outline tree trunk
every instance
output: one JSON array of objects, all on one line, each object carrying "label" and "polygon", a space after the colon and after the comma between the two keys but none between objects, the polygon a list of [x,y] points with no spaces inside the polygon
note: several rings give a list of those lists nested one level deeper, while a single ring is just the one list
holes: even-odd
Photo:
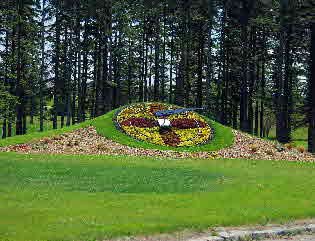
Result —
[{"label": "tree trunk", "polygon": [[187,65],[187,31],[187,15],[188,9],[187,11],[187,6],[183,6],[181,18],[181,25],[182,30],[180,36],[180,60],[178,63],[178,73],[176,77],[176,83],[174,93],[175,91],[175,104],[180,106],[184,106],[185,102],[185,96],[190,94],[189,93],[185,93],[186,89],[185,88],[185,84],[187,84],[185,81],[186,77]]},{"label": "tree trunk", "polygon": [[267,55],[266,42],[266,33],[267,32],[263,31],[263,51],[264,55],[262,59],[261,74],[261,95],[260,114],[260,137],[265,137],[264,132],[265,127],[264,124],[264,110],[265,92],[265,56]]},{"label": "tree trunk", "polygon": [[27,116],[25,111],[23,111],[22,122],[23,123],[22,128],[22,135],[25,135],[27,132]]},{"label": "tree trunk", "polygon": [[76,25],[77,39],[76,38],[77,46],[77,70],[77,82],[76,80],[77,88],[77,122],[82,122],[82,84],[84,77],[82,73],[81,75],[81,61],[82,47],[80,37],[81,36],[80,29],[81,26],[79,17],[78,17]]},{"label": "tree trunk", "polygon": [[65,127],[64,126],[65,114],[66,110],[66,106],[65,101],[66,103],[66,97],[68,93],[68,89],[70,89],[67,87],[68,83],[67,75],[68,55],[67,51],[68,45],[68,27],[66,22],[65,26],[64,35],[63,54],[63,59],[64,61],[62,83],[62,97],[61,95],[62,103],[61,118],[61,128]]},{"label": "tree trunk", "polygon": [[207,44],[207,53],[206,58],[207,66],[206,85],[205,92],[206,90],[205,99],[206,97],[205,103],[206,101],[206,112],[208,116],[211,114],[211,95],[210,91],[211,91],[210,87],[212,78],[213,69],[212,50],[212,32],[213,24],[212,22],[213,20],[211,15],[210,18],[208,21],[208,28],[207,37],[208,35]]},{"label": "tree trunk", "polygon": [[310,108],[310,112],[309,114],[310,118],[309,122],[308,141],[308,151],[314,153],[315,153],[315,23],[311,23],[311,43],[310,54],[311,52],[310,61],[310,80],[309,78],[310,85],[309,83],[310,89],[310,102],[309,104]]},{"label": "tree trunk", "polygon": [[[103,113],[105,113],[111,110],[112,106],[112,86],[110,85],[112,81],[110,70],[111,72],[111,67],[108,68],[107,59],[108,59],[108,55],[109,51],[111,54],[111,44],[110,37],[106,36],[105,47],[104,46],[103,57],[103,76],[104,80],[103,84],[102,93],[104,102],[104,106]],[[109,60],[109,65],[111,65],[111,56]]]},{"label": "tree trunk", "polygon": [[56,18],[56,23],[55,21],[56,29],[56,35],[55,39],[56,43],[55,48],[56,53],[55,54],[55,66],[54,89],[54,101],[53,120],[53,129],[57,129],[57,125],[58,115],[60,100],[60,80],[59,71],[60,51],[60,26],[59,5],[59,1],[57,1]]},{"label": "tree trunk", "polygon": [[184,75],[184,79],[185,97],[185,106],[191,106],[191,98],[190,100],[191,92],[191,75],[192,53],[192,22],[191,9],[190,4],[192,3],[188,1],[188,5],[185,12],[186,12],[187,18],[187,25],[186,23],[187,32],[186,30],[187,35],[185,39],[186,49],[186,59]]},{"label": "tree trunk", "polygon": [[96,75],[95,102],[95,107],[96,107],[95,111],[95,115],[98,116],[102,115],[103,114],[104,104],[103,97],[102,92],[103,94],[102,85],[102,51],[100,38],[99,34],[100,35],[99,29],[97,29],[97,36],[96,38],[97,40],[95,44],[96,57]]},{"label": "tree trunk", "polygon": [[[12,29],[11,42],[11,64],[10,71],[12,76],[15,76],[16,66],[16,57],[15,59],[16,51],[16,28],[14,28]],[[9,117],[8,124],[8,137],[11,137],[12,135],[12,122],[15,120],[10,118]],[[16,84],[16,79],[14,82],[13,79],[10,83],[10,94],[15,94],[14,91]],[[12,118],[14,116],[13,114]]]},{"label": "tree trunk", "polygon": [[174,47],[174,38],[173,33],[170,34],[172,34],[171,38],[171,42],[170,49],[171,47],[170,58],[170,71],[169,88],[169,103],[173,103],[173,61],[174,53],[173,55]]},{"label": "tree trunk", "polygon": [[[73,53],[72,49],[72,38],[73,34],[72,31],[72,27],[70,27],[70,31],[69,48],[69,59],[67,67],[67,76],[66,76],[68,81],[67,82],[66,102],[66,126],[70,126],[71,122],[71,114],[72,108],[71,97],[73,93],[72,86],[73,82],[72,84],[71,74]],[[70,22],[71,26],[72,26],[72,21]]]},{"label": "tree trunk", "polygon": [[242,30],[241,35],[243,45],[242,50],[242,65],[241,70],[242,68],[242,75],[241,73],[242,78],[241,82],[240,99],[240,129],[245,132],[247,132],[249,128],[248,127],[248,89],[247,91],[248,86],[248,82],[247,78],[248,70],[247,71],[248,65],[248,44],[247,35],[248,33],[247,28],[248,28],[247,24],[243,24],[242,26]]},{"label": "tree trunk", "polygon": [[160,42],[159,37],[160,39],[159,30],[159,20],[157,15],[156,18],[156,26],[157,28],[155,38],[155,64],[154,74],[155,72],[154,79],[154,90],[153,97],[154,101],[158,101],[160,98]]},{"label": "tree trunk", "polygon": [[284,56],[283,54],[286,37],[285,25],[283,12],[286,10],[284,3],[286,1],[281,1],[280,12],[280,20],[279,41],[279,45],[277,51],[277,55],[275,64],[276,64],[274,76],[275,96],[274,100],[276,116],[276,137],[277,141],[285,143],[286,141],[284,133],[286,130],[285,125],[286,127],[285,113],[284,106],[287,101],[284,95],[283,90],[283,66]]},{"label": "tree trunk", "polygon": [[[8,29],[6,29],[5,32],[5,68],[4,72],[5,82],[4,84],[6,89],[8,88],[8,77],[9,73],[8,71],[9,55],[8,51],[9,49],[9,36]],[[4,117],[3,121],[2,130],[2,139],[5,139],[7,136],[7,119],[11,117],[6,114]],[[6,22],[8,22],[8,16],[6,19]]]},{"label": "tree trunk", "polygon": [[[30,113],[30,119],[29,124],[32,125],[34,124],[34,116],[36,108],[35,100],[35,96],[32,92],[32,96],[30,98],[31,104],[30,102],[31,107],[29,108],[31,108]],[[34,85],[32,88],[35,93],[35,90]]]},{"label": "tree trunk", "polygon": [[253,100],[254,90],[256,79],[255,79],[257,75],[255,74],[256,70],[255,68],[257,64],[256,63],[256,28],[254,27],[252,27],[250,35],[251,56],[250,67],[250,76],[248,100],[248,133],[253,133],[254,110],[253,105]]},{"label": "tree trunk", "polygon": [[7,120],[5,119],[3,120],[2,129],[2,139],[5,139],[7,136]]},{"label": "tree trunk", "polygon": [[220,48],[219,53],[220,59],[218,65],[218,72],[216,84],[217,90],[217,92],[215,100],[215,116],[216,120],[222,123],[223,119],[224,108],[222,99],[223,95],[223,90],[225,83],[225,59],[226,61],[225,54],[225,46],[226,26],[225,28],[227,16],[226,10],[226,6],[223,7],[221,18],[221,22],[220,43]]},{"label": "tree trunk", "polygon": [[44,78],[45,58],[45,10],[46,0],[43,0],[42,2],[42,6],[41,25],[41,71],[40,75],[39,92],[40,104],[39,109],[40,129],[41,133],[44,129],[44,97],[43,92]]},{"label": "tree trunk", "polygon": [[144,84],[144,101],[148,101],[148,85],[147,81],[148,65],[148,34],[146,34],[145,37],[145,66],[143,78]]},{"label": "tree trunk", "polygon": [[179,62],[178,70],[178,74],[176,78],[175,95],[175,104],[180,106],[184,106],[185,95],[184,82],[184,78],[185,64],[187,55],[186,51],[186,47],[182,46],[184,45],[183,40],[181,40],[181,58]]},{"label": "tree trunk", "polygon": [[162,66],[161,91],[161,101],[163,101],[163,103],[166,99],[165,86],[166,74],[165,70],[166,58],[166,1],[164,0],[163,17],[163,47],[162,62]]},{"label": "tree trunk", "polygon": [[281,133],[281,141],[285,143],[290,142],[291,140],[291,131],[290,120],[289,105],[289,101],[290,97],[292,94],[292,87],[289,82],[290,82],[290,78],[292,65],[291,48],[291,42],[292,26],[290,23],[288,26],[286,43],[285,44],[285,73],[283,86],[283,90],[285,102],[283,105],[283,119]]},{"label": "tree trunk", "polygon": [[152,46],[150,46],[150,58],[149,73],[149,86],[148,97],[148,101],[151,101],[153,99],[152,88],[152,68],[153,62],[152,55],[153,53]]},{"label": "tree trunk", "polygon": [[255,122],[254,135],[258,136],[259,124],[259,104],[258,100],[256,100],[255,105]]},{"label": "tree trunk", "polygon": [[[140,64],[139,71],[139,81],[138,100],[139,102],[143,102],[144,100],[144,86],[145,78],[144,80],[145,59],[144,54],[145,56],[145,32],[143,29],[142,37],[140,43],[141,45],[139,53],[140,55],[139,66]],[[145,17],[143,17],[143,27],[145,24]]]},{"label": "tree trunk", "polygon": [[[121,47],[122,49],[121,42],[122,34],[120,31],[119,34],[116,32],[115,43],[114,66],[114,80],[115,86],[113,90],[114,97],[113,98],[114,102],[113,107],[116,108],[120,106],[122,95],[121,91],[122,87],[121,78],[121,54]],[[123,23],[118,23],[118,25],[121,25]],[[117,28],[120,29],[120,27]]]},{"label": "tree trunk", "polygon": [[[131,50],[132,43],[130,38],[129,37],[128,44],[128,67],[127,84],[128,99],[128,103],[131,104],[132,100],[132,65],[131,61],[132,57],[132,48]],[[141,79],[140,77],[140,81],[141,83]]]},{"label": "tree trunk", "polygon": [[97,115],[96,116],[97,108],[97,94],[96,90],[97,86],[97,51],[97,42],[94,43],[93,56],[93,73],[92,96],[91,118],[95,118]]},{"label": "tree trunk", "polygon": [[[104,9],[105,21],[103,30],[104,32],[104,44],[102,53],[103,61],[103,69],[102,67],[103,73],[103,81],[102,92],[104,103],[103,109],[103,113],[105,113],[111,110],[112,108],[112,92],[113,94],[112,87],[112,41],[111,43],[112,37],[112,1],[108,0]],[[108,60],[108,54],[110,54],[109,61]]]},{"label": "tree trunk", "polygon": [[77,84],[77,78],[78,80],[77,73],[78,60],[77,50],[78,52],[77,41],[77,33],[78,29],[76,25],[74,26],[76,26],[74,31],[74,35],[76,39],[75,47],[76,46],[74,53],[74,61],[73,82],[71,86],[72,86],[72,94],[71,109],[71,113],[72,125],[76,123],[76,102]]},{"label": "tree trunk", "polygon": [[[22,75],[23,75],[22,71],[23,59],[21,46],[22,36],[22,26],[23,28],[21,21],[23,20],[19,19],[18,21],[17,28],[17,63],[16,68],[17,78],[16,91],[16,95],[19,99],[18,98],[19,102],[16,106],[16,112],[17,116],[16,121],[16,135],[23,135],[23,125],[24,105],[24,96],[22,84]],[[18,15],[21,19],[22,16],[21,11],[23,7],[23,3],[19,3],[18,8]]]},{"label": "tree trunk", "polygon": [[198,52],[198,66],[197,75],[198,73],[197,82],[197,91],[196,106],[200,108],[202,107],[203,99],[203,85],[202,81],[203,77],[203,65],[204,47],[204,42],[203,25],[203,21],[200,21],[199,24],[198,43],[199,41]]},{"label": "tree trunk", "polygon": [[83,46],[83,69],[81,85],[80,92],[81,90],[80,97],[80,106],[78,106],[78,116],[79,122],[81,122],[85,121],[86,117],[85,108],[86,94],[87,90],[88,70],[88,40],[89,32],[88,28],[89,28],[87,19],[85,19],[84,27]]}]

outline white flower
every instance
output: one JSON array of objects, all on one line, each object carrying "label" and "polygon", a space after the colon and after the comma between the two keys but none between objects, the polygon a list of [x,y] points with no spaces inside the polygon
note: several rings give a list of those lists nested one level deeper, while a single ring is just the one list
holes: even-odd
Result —
[{"label": "white flower", "polygon": [[157,119],[157,120],[159,124],[159,126],[164,127],[169,127],[171,124],[169,120],[167,119]]}]

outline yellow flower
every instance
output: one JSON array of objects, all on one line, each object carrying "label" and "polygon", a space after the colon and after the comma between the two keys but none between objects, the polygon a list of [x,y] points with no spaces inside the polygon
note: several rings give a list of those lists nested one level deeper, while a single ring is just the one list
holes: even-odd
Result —
[{"label": "yellow flower", "polygon": [[[202,128],[181,129],[171,128],[177,136],[180,142],[177,146],[192,146],[204,143],[211,137],[211,129],[208,124]],[[144,128],[132,126],[121,126],[124,132],[140,140],[146,141],[152,143],[162,145],[169,145],[164,143],[163,138],[159,131],[161,127]],[[116,121],[120,123],[131,118],[138,118],[155,119],[159,119],[149,110],[153,109],[149,106],[153,103],[144,103],[132,105],[123,109],[117,116]],[[178,119],[193,119],[198,122],[208,123],[206,120],[196,113],[190,111],[182,113],[168,116],[167,115],[167,119],[171,121]],[[178,107],[169,105],[165,105],[165,108],[163,106],[163,104],[158,104],[160,105],[165,109],[175,109],[180,108]]]}]

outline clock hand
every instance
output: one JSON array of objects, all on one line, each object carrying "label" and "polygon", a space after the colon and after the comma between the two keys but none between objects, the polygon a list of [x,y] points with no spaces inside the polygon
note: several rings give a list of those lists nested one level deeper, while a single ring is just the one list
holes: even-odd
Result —
[{"label": "clock hand", "polygon": [[168,110],[157,111],[153,114],[157,117],[167,116],[175,114],[178,114],[183,112],[192,111],[200,109],[204,109],[202,108],[186,108],[182,109]]}]

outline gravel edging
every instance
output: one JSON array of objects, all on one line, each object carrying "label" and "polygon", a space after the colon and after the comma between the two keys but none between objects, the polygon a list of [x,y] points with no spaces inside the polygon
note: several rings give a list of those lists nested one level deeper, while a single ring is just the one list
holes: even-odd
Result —
[{"label": "gravel edging", "polygon": [[315,224],[309,224],[305,226],[298,225],[286,228],[280,227],[275,227],[271,229],[263,230],[249,231],[251,230],[233,230],[218,232],[214,233],[216,235],[200,237],[196,239],[190,239],[186,241],[244,241],[257,240],[273,238],[287,236],[291,236],[306,233],[315,233]]},{"label": "gravel edging", "polygon": [[262,160],[282,160],[308,162],[315,162],[315,156],[307,152],[301,152],[294,148],[288,148],[275,142],[262,139],[236,130],[232,130],[234,137],[234,144],[229,147],[217,151],[209,152],[188,152],[168,150],[163,150],[136,148],[120,144],[102,136],[98,135],[96,129],[92,126],[90,126],[52,137],[46,137],[23,144],[13,145],[4,147],[0,147],[0,152],[38,153],[47,154],[87,154],[110,155],[150,156],[152,157],[175,158],[204,158],[209,159],[220,158],[239,159]]},{"label": "gravel edging", "polygon": [[298,238],[302,235],[313,237],[309,240],[315,240],[315,218],[308,218],[310,219],[297,220],[293,220],[283,224],[279,224],[269,223],[263,226],[255,225],[244,226],[226,227],[210,227],[203,231],[184,230],[172,233],[166,233],[141,236],[127,236],[110,239],[106,239],[101,241],[237,241],[272,240],[279,239],[300,241]]}]

